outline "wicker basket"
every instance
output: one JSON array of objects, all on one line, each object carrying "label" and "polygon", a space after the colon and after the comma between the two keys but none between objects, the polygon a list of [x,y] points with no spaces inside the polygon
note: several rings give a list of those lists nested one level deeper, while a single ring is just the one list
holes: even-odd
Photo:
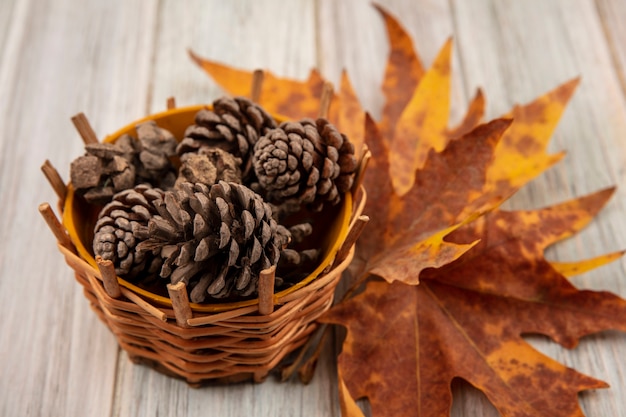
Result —
[{"label": "wicker basket", "polygon": [[[63,222],[59,222],[46,202],[39,209],[58,239],[58,248],[72,269],[93,309],[114,334],[120,345],[134,362],[147,364],[164,373],[181,378],[194,385],[210,382],[236,382],[246,380],[263,381],[270,371],[287,355],[302,346],[318,326],[315,320],[332,305],[334,292],[343,271],[351,261],[354,243],[368,218],[360,215],[365,202],[365,193],[361,188],[354,194],[360,196],[355,202],[349,192],[340,206],[333,211],[327,233],[316,242],[323,251],[322,261],[312,274],[289,289],[274,294],[272,273],[262,274],[257,299],[227,304],[190,304],[183,283],[168,287],[169,296],[159,295],[133,285],[116,276],[110,262],[96,262],[90,250],[95,213],[74,191],[70,183],[67,187],[47,160],[42,168],[59,196]],[[132,123],[104,140],[110,142],[133,130],[136,124],[150,119],[180,138],[186,126],[192,124],[194,115],[203,105],[169,110]],[[364,168],[366,158],[362,158],[360,168]]]}]

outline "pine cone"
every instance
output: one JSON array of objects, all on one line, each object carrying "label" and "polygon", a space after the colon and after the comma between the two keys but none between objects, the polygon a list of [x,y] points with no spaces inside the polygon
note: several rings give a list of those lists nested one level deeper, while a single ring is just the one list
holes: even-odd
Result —
[{"label": "pine cone", "polygon": [[98,220],[95,226],[93,246],[95,255],[114,262],[117,274],[131,280],[141,275],[153,276],[160,270],[162,261],[158,253],[145,250],[138,250],[136,245],[149,238],[147,226],[149,219],[158,213],[152,203],[156,200],[162,199],[164,192],[144,184],[116,194],[113,199],[100,212]]},{"label": "pine cone", "polygon": [[284,122],[276,129],[270,131],[257,142],[253,156],[253,165],[258,181],[257,189],[263,190],[269,201],[281,204],[305,203],[312,211],[320,211],[325,203],[336,204],[341,200],[341,195],[351,188],[357,163],[354,154],[354,147],[350,141],[325,119],[320,118],[316,121],[305,119],[299,122]]},{"label": "pine cone", "polygon": [[240,97],[233,98],[223,97],[213,102],[213,110],[205,109],[201,110],[196,114],[195,124],[186,129],[185,137],[178,146],[177,153],[181,155],[190,152],[197,152],[202,148],[207,147],[211,148],[218,147],[242,159],[244,178],[250,171],[250,155],[257,140],[269,130],[276,127],[275,121],[263,108],[246,98]]},{"label": "pine cone", "polygon": [[190,297],[193,302],[203,302],[208,295],[215,298],[246,297],[256,293],[259,274],[262,270],[277,264],[281,250],[288,242],[290,238],[288,230],[278,225],[272,217],[271,208],[255,193],[242,184],[221,182],[210,187],[203,184],[183,183],[178,191],[165,192],[162,197],[151,202],[159,213],[148,221],[148,233],[151,238],[138,245],[138,251],[158,249],[163,260],[160,275],[174,283],[185,281],[191,290]]},{"label": "pine cone", "polygon": [[186,182],[197,183],[202,183],[209,186],[220,181],[242,183],[241,163],[241,159],[235,157],[231,154],[218,148],[212,148],[204,147],[197,153],[185,153],[180,157],[181,165],[179,169],[179,175],[176,181],[177,186],[182,183]]},{"label": "pine cone", "polygon": [[95,204],[105,204],[111,201],[115,193],[131,188],[137,184],[146,183],[163,188],[171,188],[174,184],[176,177],[174,168],[168,157],[175,154],[176,140],[170,132],[157,126],[155,122],[149,121],[136,127],[138,140],[133,139],[129,134],[122,135],[115,143],[105,143],[89,144],[85,146],[86,155],[76,158],[71,164],[70,171],[71,181],[76,190],[83,195],[88,202]]},{"label": "pine cone", "polygon": [[155,121],[148,121],[136,126],[137,137],[140,144],[138,155],[139,162],[137,173],[139,183],[146,182],[162,189],[167,189],[172,188],[176,179],[176,171],[169,158],[176,155],[176,148],[178,143],[172,133],[165,129],[158,127]]}]

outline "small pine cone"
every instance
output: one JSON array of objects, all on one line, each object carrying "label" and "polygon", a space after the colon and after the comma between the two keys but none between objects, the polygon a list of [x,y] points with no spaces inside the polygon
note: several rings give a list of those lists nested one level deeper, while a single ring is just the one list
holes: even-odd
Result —
[{"label": "small pine cone", "polygon": [[179,155],[190,152],[197,152],[202,148],[207,147],[211,148],[218,147],[242,159],[244,177],[250,172],[250,154],[259,137],[263,135],[269,130],[276,127],[275,121],[264,109],[247,98],[241,97],[232,98],[228,97],[223,97],[213,102],[213,110],[205,109],[201,110],[196,114],[195,124],[186,129],[185,137],[178,146],[177,151]]},{"label": "small pine cone", "polygon": [[211,148],[205,147],[197,153],[185,153],[180,158],[181,164],[178,177],[176,181],[177,186],[182,183],[186,182],[197,183],[202,183],[208,186],[212,185],[220,181],[242,183],[241,163],[241,159],[235,157],[231,154],[218,148]]},{"label": "small pine cone", "polygon": [[167,130],[157,126],[156,122],[152,121],[148,121],[136,126],[137,138],[141,146],[137,156],[139,161],[137,173],[140,182],[148,182],[154,186],[164,189],[172,188],[176,179],[176,171],[169,157],[176,155],[176,148],[178,143],[173,134]]},{"label": "small pine cone", "polygon": [[270,131],[258,141],[253,154],[253,165],[258,181],[256,188],[264,190],[268,199],[278,204],[305,203],[312,211],[320,211],[325,202],[335,206],[341,199],[341,194],[351,189],[357,164],[354,154],[354,147],[350,141],[325,119],[320,118],[316,121],[305,119],[299,122],[284,122],[276,129]]},{"label": "small pine cone", "polygon": [[113,262],[117,274],[131,280],[141,275],[150,276],[156,275],[160,269],[162,262],[161,258],[150,251],[144,249],[140,250],[137,247],[139,243],[149,238],[147,225],[150,218],[158,213],[151,202],[162,198],[163,191],[151,188],[149,185],[143,184],[116,194],[111,202],[104,206],[99,215],[94,231],[93,247],[95,255]]},{"label": "small pine cone", "polygon": [[[70,170],[71,181],[76,190],[89,202],[95,204],[105,204],[110,201],[115,193],[133,187],[136,182],[136,165],[132,162],[134,158],[134,152],[123,148],[117,144],[105,143],[98,143],[85,145],[86,155],[77,158],[71,163]],[[127,141],[121,138],[123,143],[127,145],[134,140]]]},{"label": "small pine cone", "polygon": [[178,191],[165,192],[162,198],[151,202],[159,213],[148,221],[148,232],[151,238],[138,245],[148,249],[159,248],[163,263],[160,273],[161,277],[170,279],[173,284],[184,280],[190,289],[190,297],[193,302],[204,302],[208,295],[215,298],[246,297],[256,293],[260,271],[278,263],[280,252],[290,239],[289,231],[276,223],[272,217],[271,208],[258,195],[242,184],[221,182],[210,187],[199,183],[195,184],[187,183],[180,184]]},{"label": "small pine cone", "polygon": [[171,133],[156,126],[155,122],[150,121],[137,126],[138,141],[127,134],[120,136],[115,143],[103,143],[89,144],[85,146],[86,155],[77,158],[71,163],[70,172],[71,181],[76,190],[90,203],[103,205],[111,201],[113,195],[121,191],[133,188],[137,184],[146,183],[163,188],[171,188],[174,184],[176,177],[174,168],[170,161],[169,157],[175,154],[176,141]]}]

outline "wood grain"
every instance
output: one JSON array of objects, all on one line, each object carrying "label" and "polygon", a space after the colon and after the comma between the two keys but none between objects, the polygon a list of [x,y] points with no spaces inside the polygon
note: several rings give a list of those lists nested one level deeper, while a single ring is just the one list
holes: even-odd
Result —
[{"label": "wood grain", "polygon": [[[83,152],[83,145],[69,117],[84,111],[99,138],[148,113],[165,110],[167,97],[175,96],[177,106],[210,102],[222,92],[187,56],[188,47],[203,56],[245,69],[266,68],[282,76],[304,78],[315,65],[337,86],[342,68],[347,69],[358,95],[376,117],[382,106],[380,83],[388,50],[382,19],[366,0],[230,1],[181,1],[65,0],[61,1],[0,0],[0,208],[0,336],[0,416],[155,416],[339,416],[333,347],[327,347],[311,385],[275,382],[196,389],[131,362],[93,313],[56,248],[56,242],[36,209],[43,200],[55,207],[57,197],[38,168],[48,158],[66,180],[70,161]],[[477,86],[484,89],[490,118],[507,112],[514,103],[525,103],[575,76],[583,79],[552,140],[551,151],[567,150],[569,157],[518,193],[505,207],[517,209],[541,207],[617,184],[617,194],[597,219],[582,233],[550,250],[551,260],[572,261],[626,248],[626,60],[626,2],[619,0],[384,0],[379,3],[401,20],[411,35],[426,67],[430,64],[449,35],[454,37],[452,120],[459,120]],[[612,388],[580,395],[586,415],[618,416],[626,414],[626,335],[609,332],[583,340],[578,348],[568,351],[542,338],[530,338],[533,345],[546,354],[585,373],[608,382]],[[626,262],[622,260],[574,279],[576,286],[612,291],[626,298]],[[454,381],[452,416],[498,416],[484,395],[460,381]]]},{"label": "wood grain", "polygon": [[66,179],[70,160],[82,153],[82,143],[70,121],[70,117],[80,111],[95,115],[94,126],[98,132],[115,127],[144,113],[146,91],[134,91],[134,86],[147,83],[140,70],[142,62],[143,19],[150,3],[122,6],[124,2],[42,2],[16,1],[7,22],[0,66],[0,156],[0,200],[3,206],[0,227],[3,245],[0,251],[0,313],[2,317],[0,351],[0,415],[73,416],[110,414],[115,378],[118,349],[113,337],[91,311],[72,275],[57,252],[55,240],[34,207],[46,200],[56,206],[56,196],[38,168],[47,157]]}]

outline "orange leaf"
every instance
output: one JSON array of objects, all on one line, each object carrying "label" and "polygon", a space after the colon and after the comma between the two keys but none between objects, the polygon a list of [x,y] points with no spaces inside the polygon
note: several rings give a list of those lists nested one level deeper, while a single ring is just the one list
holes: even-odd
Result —
[{"label": "orange leaf", "polygon": [[380,6],[375,4],[374,6],[384,19],[390,44],[390,51],[383,83],[382,89],[386,99],[382,115],[382,119],[379,126],[383,137],[391,138],[397,121],[408,103],[424,72],[421,62],[414,49],[412,40],[406,31],[397,20]]},{"label": "orange leaf", "polygon": [[496,157],[498,163],[490,167],[488,175],[491,186],[495,188],[502,188],[517,189],[560,160],[564,154],[549,155],[545,152],[549,140],[564,110],[579,82],[578,78],[564,84],[534,101],[524,106],[516,106],[508,116],[513,118],[515,122],[513,126],[503,138],[497,150]]},{"label": "orange leaf", "polygon": [[550,262],[552,267],[561,274],[567,277],[573,277],[605,265],[614,261],[622,257],[626,252],[626,251],[619,251],[577,262]]},{"label": "orange leaf", "polygon": [[209,75],[214,79],[216,83],[233,96],[250,96],[253,77],[251,72],[243,70],[239,70],[234,68],[217,62],[204,59],[197,55],[190,49],[188,52],[192,60],[204,70]]},{"label": "orange leaf", "polygon": [[369,272],[378,275],[390,283],[397,280],[410,285],[417,285],[419,281],[419,276],[422,271],[427,268],[443,266],[457,259],[479,242],[474,242],[470,244],[457,244],[443,241],[445,237],[461,225],[456,225],[431,235],[427,238],[414,243],[404,244],[393,244],[386,250],[380,253],[369,263],[370,267]]},{"label": "orange leaf", "polygon": [[337,127],[339,131],[345,134],[355,146],[355,155],[360,155],[363,144],[365,140],[365,114],[350,82],[347,72],[343,70],[341,80],[340,91],[334,96],[329,113],[329,120]]},{"label": "orange leaf", "polygon": [[[299,119],[307,117],[314,118],[318,115],[320,106],[319,102],[324,82],[318,71],[312,70],[307,81],[300,81],[277,77],[268,71],[264,71],[263,82],[259,102],[268,112],[288,118]],[[240,70],[202,58],[190,51],[191,58],[226,91],[233,96],[247,96],[251,93],[252,79],[252,72]]]},{"label": "orange leaf", "polygon": [[450,65],[452,44],[450,39],[441,50],[433,65],[425,74],[397,122],[393,133],[390,150],[392,162],[390,173],[395,191],[401,196],[408,192],[413,184],[413,173],[418,169],[422,168],[431,149],[442,151],[447,143],[446,129],[450,105]]}]

